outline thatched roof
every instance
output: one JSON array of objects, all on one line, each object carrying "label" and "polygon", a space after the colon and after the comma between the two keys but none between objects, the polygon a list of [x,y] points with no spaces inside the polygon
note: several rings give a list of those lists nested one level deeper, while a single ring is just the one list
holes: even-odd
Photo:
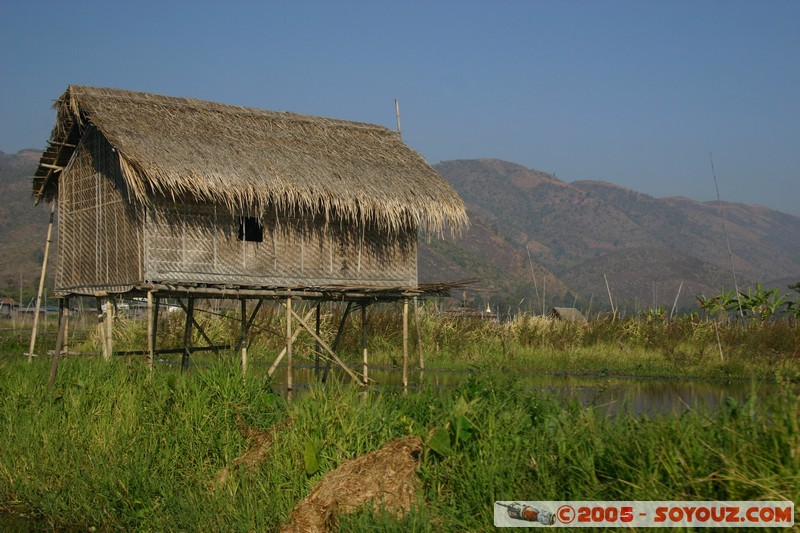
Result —
[{"label": "thatched roof", "polygon": [[585,317],[578,309],[574,308],[554,307],[549,315],[555,318],[569,322],[584,324],[589,323]]},{"label": "thatched roof", "polygon": [[393,231],[409,226],[439,233],[446,226],[457,229],[468,224],[464,204],[452,187],[416,152],[404,144],[397,133],[382,126],[228,105],[192,99],[171,97],[129,91],[72,85],[56,102],[57,122],[34,178],[34,196],[51,201],[56,195],[60,170],[66,166],[85,132],[94,126],[116,151],[129,193],[134,200],[147,204],[156,196],[224,204],[232,209],[258,215],[272,209],[298,214],[313,214],[368,223]]}]

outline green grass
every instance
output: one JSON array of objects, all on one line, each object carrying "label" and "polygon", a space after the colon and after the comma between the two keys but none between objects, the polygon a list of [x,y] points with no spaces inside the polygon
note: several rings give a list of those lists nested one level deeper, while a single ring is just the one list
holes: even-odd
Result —
[{"label": "green grass", "polygon": [[[438,314],[432,304],[420,307],[420,333],[426,369],[468,369],[478,364],[513,371],[535,370],[546,374],[611,374],[632,376],[737,379],[771,379],[776,372],[797,378],[800,374],[800,322],[789,318],[741,323],[714,322],[691,314],[668,320],[659,315],[649,314],[623,320],[598,317],[583,325],[523,314],[505,322],[449,318]],[[372,365],[402,366],[402,327],[400,306],[391,304],[368,308],[369,360]],[[285,323],[282,309],[266,304],[257,316],[248,336],[250,362],[269,364],[284,345]],[[238,310],[213,312],[199,309],[197,319],[216,344],[235,345],[239,336]],[[121,319],[115,323],[114,344],[117,350],[146,350],[146,326],[143,319]],[[361,364],[359,312],[354,312],[348,321],[337,352],[354,368]],[[94,317],[72,325],[71,350],[93,355],[101,352]],[[158,347],[182,347],[184,314],[179,313],[162,314],[159,324]],[[22,354],[28,348],[29,332],[0,333],[0,354]],[[325,305],[320,329],[324,338],[332,341],[342,313],[341,305]],[[294,346],[295,362],[308,363],[313,361],[314,342],[310,335],[301,334]],[[417,336],[414,321],[410,320],[410,370],[418,368]],[[49,336],[40,340],[36,351],[42,353],[53,347],[55,327],[51,324]],[[227,350],[220,359],[233,363],[238,356]],[[202,345],[206,342],[195,332],[194,345]]]},{"label": "green grass", "polygon": [[[38,360],[30,365],[18,356],[0,359],[0,503],[32,512],[51,525],[131,531],[140,530],[275,531],[322,475],[348,459],[376,449],[392,438],[415,433],[427,441],[434,432],[448,440],[427,446],[419,466],[420,498],[413,511],[400,522],[369,508],[341,520],[342,531],[465,531],[491,530],[494,500],[800,500],[800,396],[794,384],[779,377],[765,396],[754,389],[750,399],[739,404],[731,400],[717,413],[689,411],[681,416],[637,417],[625,414],[609,417],[574,404],[564,405],[525,390],[517,380],[488,371],[480,372],[448,392],[429,390],[407,395],[396,392],[364,394],[349,386],[314,387],[290,403],[271,392],[270,383],[252,375],[244,383],[235,365],[221,364],[185,374],[161,367],[151,374],[140,362],[116,359],[108,363],[98,358],[71,358],[63,361],[55,390],[47,392],[48,361]],[[248,426],[264,429],[289,418],[294,422],[281,430],[276,445],[256,472],[238,468],[221,489],[209,490],[217,472],[241,453],[246,444],[236,425],[237,412]],[[319,448],[319,470],[309,477],[303,457],[309,441]]]}]

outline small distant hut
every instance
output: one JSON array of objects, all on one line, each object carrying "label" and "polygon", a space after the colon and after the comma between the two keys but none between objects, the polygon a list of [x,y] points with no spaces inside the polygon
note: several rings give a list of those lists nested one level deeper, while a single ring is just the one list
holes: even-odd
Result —
[{"label": "small distant hut", "polygon": [[587,324],[588,322],[584,315],[576,308],[554,307],[551,312],[550,316],[559,320],[581,324]]},{"label": "small distant hut", "polygon": [[0,297],[0,318],[9,318],[14,316],[17,312],[19,305],[16,301],[11,298],[4,297]]},{"label": "small distant hut", "polygon": [[437,234],[467,225],[465,206],[452,187],[393,131],[381,126],[114,89],[70,85],[56,103],[57,121],[32,182],[35,200],[58,201],[58,250],[55,293],[65,299],[73,295],[238,298],[245,299],[304,298],[351,300],[402,299],[434,289],[417,285],[417,235],[420,230]]}]

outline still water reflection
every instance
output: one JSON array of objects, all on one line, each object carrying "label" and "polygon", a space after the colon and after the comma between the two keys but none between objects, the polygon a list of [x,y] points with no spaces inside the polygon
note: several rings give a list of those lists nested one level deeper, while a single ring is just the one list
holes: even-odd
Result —
[{"label": "still water reflection", "polygon": [[[626,377],[622,376],[578,376],[544,375],[531,372],[519,374],[523,386],[530,390],[567,402],[574,401],[585,406],[594,406],[609,414],[624,412],[638,415],[679,414],[689,409],[704,410],[715,410],[730,397],[741,403],[753,392],[753,385],[747,381],[729,381]],[[418,390],[421,386],[445,389],[456,387],[471,375],[471,371],[451,370],[426,370],[423,375],[419,371],[409,372],[409,391]],[[369,377],[376,382],[373,386],[376,390],[402,388],[402,370],[394,367],[369,367]],[[293,392],[302,394],[313,383],[318,383],[319,379],[312,366],[296,366],[293,370]],[[286,395],[286,367],[279,367],[275,374],[274,391]],[[328,380],[349,381],[348,375],[332,369]]]}]

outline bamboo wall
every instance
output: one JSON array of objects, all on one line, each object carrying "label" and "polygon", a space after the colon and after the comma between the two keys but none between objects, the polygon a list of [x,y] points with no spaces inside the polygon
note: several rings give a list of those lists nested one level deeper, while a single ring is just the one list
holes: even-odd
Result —
[{"label": "bamboo wall", "polygon": [[88,288],[95,290],[122,290],[143,278],[141,218],[127,199],[116,155],[106,140],[93,129],[85,134],[70,163],[64,171],[59,182],[58,209],[58,255],[56,275],[56,292],[79,292]]},{"label": "bamboo wall", "polygon": [[335,222],[326,225],[320,220],[311,220],[271,215],[262,218],[263,241],[250,242],[239,239],[241,218],[220,207],[166,204],[150,210],[145,226],[146,274],[148,279],[178,282],[286,287],[342,285],[364,287],[384,287],[417,286],[416,256],[416,233],[410,230],[397,237],[391,237],[375,228],[354,227]]}]

